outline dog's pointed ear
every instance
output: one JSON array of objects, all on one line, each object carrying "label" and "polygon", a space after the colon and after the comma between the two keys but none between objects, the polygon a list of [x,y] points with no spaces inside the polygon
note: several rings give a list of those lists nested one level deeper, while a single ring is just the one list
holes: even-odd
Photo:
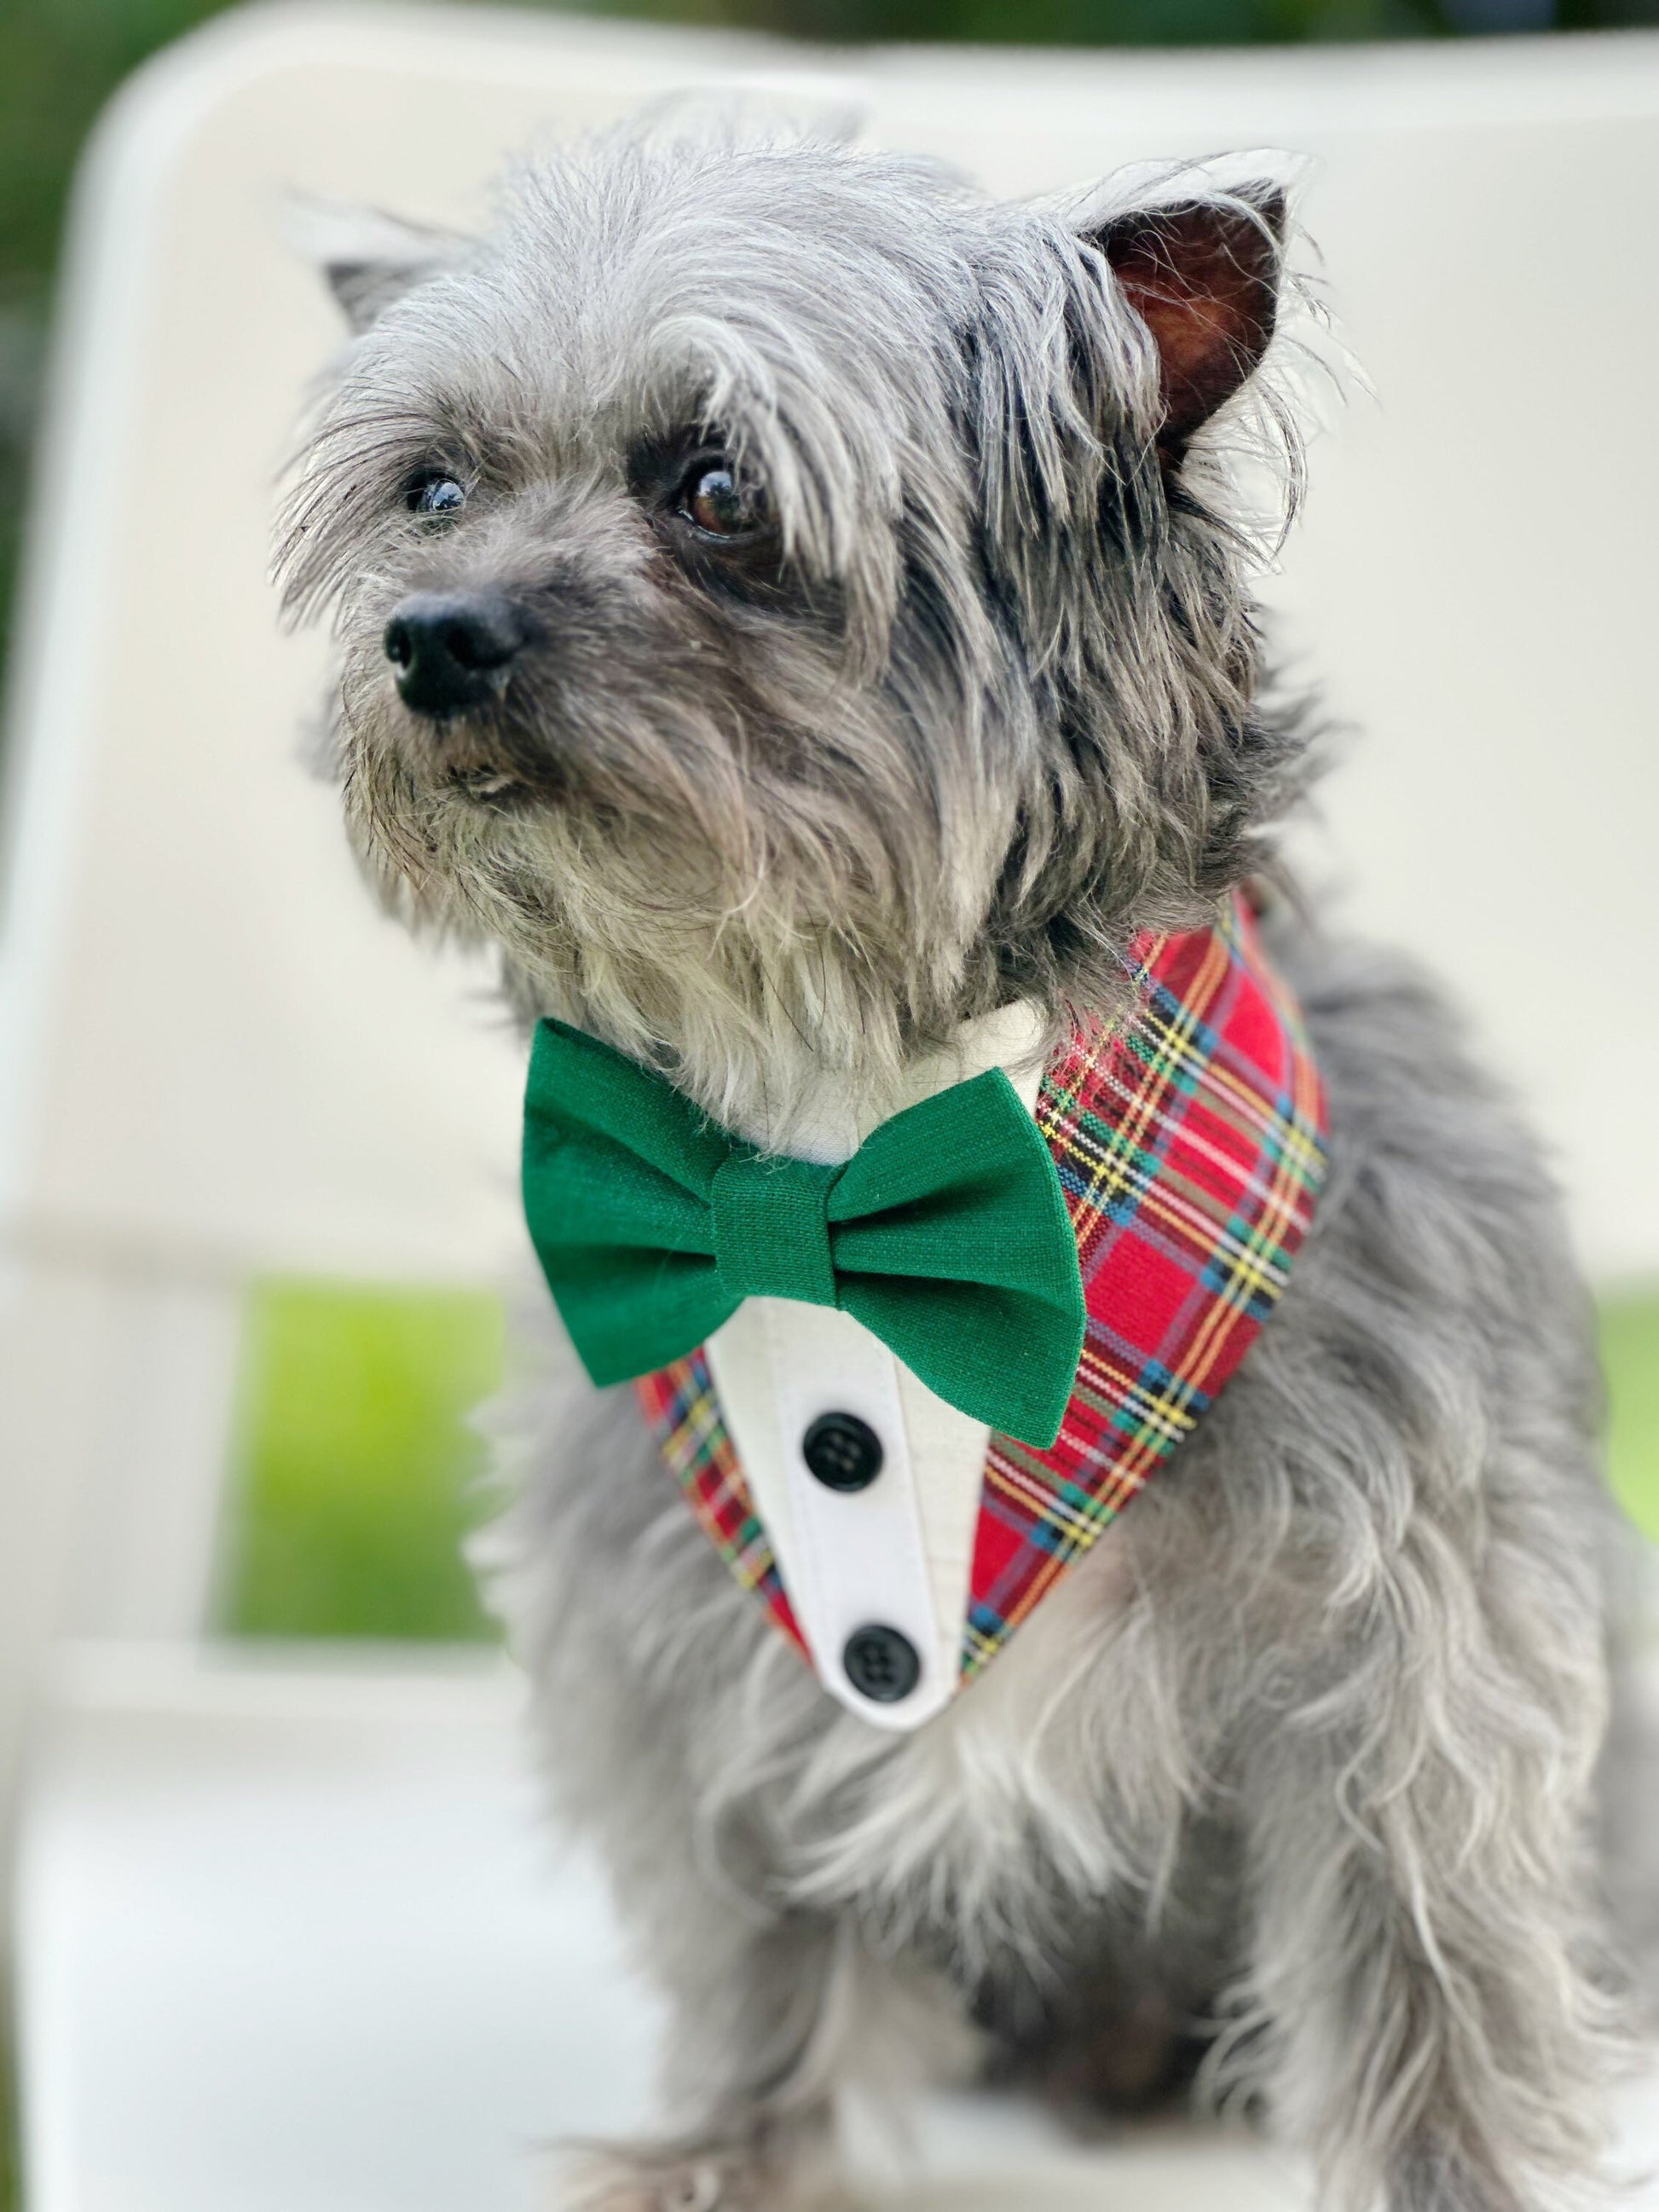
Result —
[{"label": "dog's pointed ear", "polygon": [[1250,377],[1267,351],[1277,319],[1287,202],[1282,185],[1263,181],[1210,198],[1195,198],[1110,216],[1082,233],[1107,260],[1127,302],[1149,330],[1160,362],[1163,416],[1157,442],[1166,456],[1177,459],[1189,438]]},{"label": "dog's pointed ear", "polygon": [[404,221],[379,210],[315,200],[291,203],[285,228],[295,247],[319,269],[355,336],[368,329],[393,301],[462,258],[471,242],[460,234]]}]

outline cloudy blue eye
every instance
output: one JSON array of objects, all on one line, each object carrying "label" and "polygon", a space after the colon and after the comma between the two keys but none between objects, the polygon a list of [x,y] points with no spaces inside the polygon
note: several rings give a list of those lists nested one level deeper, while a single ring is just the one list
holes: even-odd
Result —
[{"label": "cloudy blue eye", "polygon": [[423,517],[448,518],[458,513],[465,505],[466,494],[461,484],[452,477],[434,475],[421,478],[410,489],[406,499],[411,511]]}]

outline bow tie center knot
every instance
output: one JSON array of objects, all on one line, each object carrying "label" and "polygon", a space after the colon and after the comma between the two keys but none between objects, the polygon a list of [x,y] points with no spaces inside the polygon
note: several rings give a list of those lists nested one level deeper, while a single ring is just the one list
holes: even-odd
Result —
[{"label": "bow tie center knot", "polygon": [[733,1156],[721,1164],[712,1181],[711,1199],[717,1272],[723,1286],[732,1297],[768,1296],[834,1307],[837,1302],[826,1213],[828,1194],[838,1170],[817,1164],[776,1157]]}]

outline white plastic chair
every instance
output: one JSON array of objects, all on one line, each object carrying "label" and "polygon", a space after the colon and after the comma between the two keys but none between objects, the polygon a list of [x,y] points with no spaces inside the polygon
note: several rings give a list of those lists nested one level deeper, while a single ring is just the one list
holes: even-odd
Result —
[{"label": "white plastic chair", "polygon": [[[835,53],[544,16],[295,7],[228,17],[143,72],[104,124],[79,196],[19,644],[0,1020],[0,1808],[30,1729],[17,1945],[32,2212],[458,2212],[526,2187],[525,2144],[562,2129],[627,2125],[641,2110],[651,2008],[624,1977],[594,1879],[538,1842],[511,1750],[514,1691],[493,1662],[272,1663],[203,1645],[242,1286],[263,1273],[499,1283],[524,1264],[512,1189],[519,1067],[465,969],[434,962],[375,916],[345,857],[331,794],[301,770],[297,732],[322,684],[323,647],[279,639],[264,574],[270,486],[304,385],[336,341],[328,303],[282,244],[280,203],[290,187],[465,222],[506,151],[690,84],[738,81],[858,100],[879,138],[933,149],[1011,192],[1080,180],[1125,159],[1273,143],[1319,157],[1308,204],[1344,328],[1377,386],[1315,451],[1313,500],[1274,592],[1291,647],[1366,737],[1333,785],[1315,865],[1353,878],[1355,918],[1437,960],[1559,1145],[1585,1253],[1601,1276],[1659,1272],[1659,1177],[1649,1131],[1659,1073],[1650,841],[1659,797],[1649,683],[1659,431],[1645,386],[1659,336],[1649,242],[1659,199],[1659,37],[1224,56]],[[930,2138],[937,2203],[1286,2206],[1302,2184],[1273,2154],[1182,2137],[1092,2159],[1060,2150],[1029,2119],[971,2105],[945,2113]]]}]

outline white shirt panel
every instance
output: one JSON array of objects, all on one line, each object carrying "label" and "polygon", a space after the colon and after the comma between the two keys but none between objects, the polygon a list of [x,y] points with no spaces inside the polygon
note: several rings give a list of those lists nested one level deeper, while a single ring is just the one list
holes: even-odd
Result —
[{"label": "white shirt panel", "polygon": [[[941,1710],[957,1688],[988,1429],[940,1399],[850,1315],[800,1302],[752,1297],[708,1341],[711,1372],[724,1417],[821,1681],[840,1701],[877,1726],[908,1731]],[[1034,1111],[1042,1074],[1041,1023],[1033,1008],[1008,1006],[965,1029],[954,1047],[913,1070],[904,1105],[1002,1066],[1028,1111]],[[882,1468],[869,1487],[850,1493],[829,1488],[810,1472],[800,1447],[812,1420],[831,1411],[855,1414],[880,1440]],[[920,1680],[905,1698],[885,1705],[864,1695],[848,1677],[842,1656],[854,1631],[874,1624],[899,1631],[921,1659]],[[845,1158],[869,1131],[861,1129],[821,1157]]]}]

